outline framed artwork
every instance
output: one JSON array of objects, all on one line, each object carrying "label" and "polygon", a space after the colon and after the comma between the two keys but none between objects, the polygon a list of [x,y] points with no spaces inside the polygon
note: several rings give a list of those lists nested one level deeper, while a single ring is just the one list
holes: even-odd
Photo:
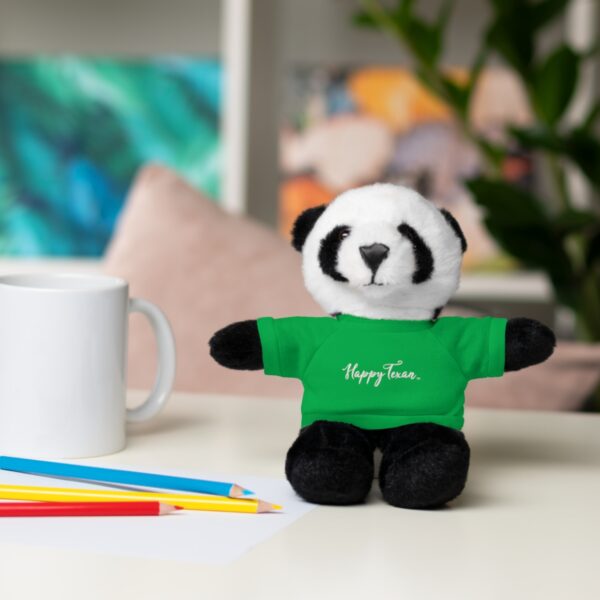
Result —
[{"label": "framed artwork", "polygon": [[[397,67],[362,66],[354,68],[297,68],[286,83],[285,96],[286,112],[281,130],[280,157],[281,173],[279,219],[281,232],[287,236],[295,217],[305,208],[327,202],[346,189],[379,181],[393,182],[416,188],[438,205],[451,211],[461,224],[470,245],[463,263],[466,270],[502,270],[514,268],[512,261],[501,253],[482,225],[480,210],[471,199],[462,182],[482,169],[482,162],[475,148],[461,135],[446,106],[429,93],[408,69]],[[492,140],[501,137],[507,124],[528,124],[531,118],[525,95],[509,71],[498,68],[484,71],[474,95],[470,119],[481,133]],[[535,169],[531,156],[517,147],[503,166],[505,177],[529,187],[535,182]],[[458,80],[469,77],[467,70],[450,69],[450,74]]]},{"label": "framed artwork", "polygon": [[0,59],[0,255],[100,257],[105,249],[133,178],[140,166],[149,161],[161,162],[179,172],[192,184],[217,201],[220,195],[220,145],[221,65],[217,60],[190,56],[160,56],[140,59],[70,56],[36,56]]}]

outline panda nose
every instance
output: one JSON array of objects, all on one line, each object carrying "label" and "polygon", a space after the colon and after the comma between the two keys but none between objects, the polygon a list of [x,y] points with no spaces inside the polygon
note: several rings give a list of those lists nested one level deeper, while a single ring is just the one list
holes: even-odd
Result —
[{"label": "panda nose", "polygon": [[380,243],[374,243],[368,246],[361,246],[359,249],[361,255],[364,261],[374,274],[375,273],[383,261],[389,254],[389,247]]}]

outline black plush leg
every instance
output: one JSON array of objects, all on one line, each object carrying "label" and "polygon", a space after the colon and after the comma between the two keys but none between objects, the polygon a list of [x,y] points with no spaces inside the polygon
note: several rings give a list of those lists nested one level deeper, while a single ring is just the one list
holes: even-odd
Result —
[{"label": "black plush leg", "polygon": [[286,459],[286,476],[296,492],[307,501],[320,504],[341,505],[357,504],[364,501],[371,487],[374,473],[373,458],[374,447],[365,433],[352,425],[336,422],[318,421],[303,429],[289,450]]},{"label": "black plush leg", "polygon": [[383,453],[379,479],[380,486],[385,500],[392,505],[400,507],[418,509],[436,508],[442,506],[459,495],[465,486],[469,464],[470,450],[462,432],[432,423],[419,423],[380,431],[380,445]]}]

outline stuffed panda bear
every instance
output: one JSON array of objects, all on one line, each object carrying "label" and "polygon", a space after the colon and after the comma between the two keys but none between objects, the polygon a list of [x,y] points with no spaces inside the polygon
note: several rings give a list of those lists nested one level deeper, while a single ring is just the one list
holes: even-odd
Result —
[{"label": "stuffed panda bear", "polygon": [[326,206],[308,209],[297,218],[292,233],[292,245],[303,254],[303,273],[306,287],[329,316],[315,317],[264,318],[234,323],[215,333],[210,342],[210,354],[221,365],[235,369],[263,369],[266,374],[300,379],[304,385],[301,431],[287,453],[285,473],[294,490],[308,502],[343,506],[364,502],[374,478],[374,449],[382,450],[379,483],[384,499],[393,506],[417,509],[439,508],[459,495],[465,486],[471,450],[462,432],[465,388],[470,379],[499,376],[543,361],[552,354],[556,339],[550,329],[532,319],[438,317],[457,287],[466,240],[459,225],[449,212],[439,209],[412,189],[388,184],[377,184],[347,191]]}]

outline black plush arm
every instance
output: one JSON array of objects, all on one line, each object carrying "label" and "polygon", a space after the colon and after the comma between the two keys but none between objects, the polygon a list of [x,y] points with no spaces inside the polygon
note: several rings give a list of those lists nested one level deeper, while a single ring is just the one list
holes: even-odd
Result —
[{"label": "black plush arm", "polygon": [[262,351],[257,323],[256,319],[233,323],[216,332],[209,341],[210,353],[214,360],[223,366],[234,369],[243,370],[256,370],[263,369]]},{"label": "black plush arm", "polygon": [[536,320],[525,318],[508,319],[505,337],[505,371],[515,371],[545,361],[553,352],[556,342],[554,334],[550,329]]}]

